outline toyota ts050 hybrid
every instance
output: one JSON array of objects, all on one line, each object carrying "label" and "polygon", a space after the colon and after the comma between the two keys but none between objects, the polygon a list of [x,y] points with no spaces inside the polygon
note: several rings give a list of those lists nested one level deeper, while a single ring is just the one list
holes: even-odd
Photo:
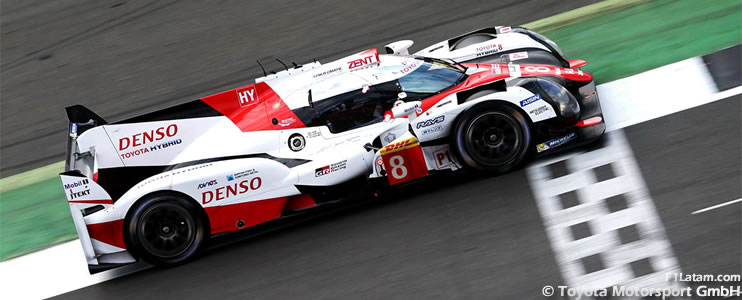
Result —
[{"label": "toyota ts050 hybrid", "polygon": [[410,40],[387,44],[384,56],[374,48],[323,65],[316,61],[257,78],[255,83],[112,124],[80,105],[66,108],[70,123],[66,167],[61,179],[91,273],[142,259],[158,265],[178,264],[195,256],[210,236],[243,229],[262,223],[310,212],[316,208],[366,197],[362,194],[415,181],[434,174],[469,169],[492,173],[508,172],[529,158],[597,140],[605,129],[592,75],[578,69],[587,62],[567,59],[557,45],[547,38],[522,27],[490,27],[445,40],[409,55]]}]

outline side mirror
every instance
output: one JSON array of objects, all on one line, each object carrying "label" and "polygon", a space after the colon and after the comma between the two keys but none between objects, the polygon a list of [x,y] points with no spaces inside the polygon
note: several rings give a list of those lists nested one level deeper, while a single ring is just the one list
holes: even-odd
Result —
[{"label": "side mirror", "polygon": [[409,116],[410,119],[414,119],[417,115],[417,113],[421,112],[421,101],[413,101],[409,102],[399,102],[393,107],[391,111],[394,118],[398,118],[406,116],[410,115]]},{"label": "side mirror", "polygon": [[394,54],[409,55],[409,51],[407,50],[415,43],[411,40],[403,40],[401,41],[397,41],[386,45],[385,48],[387,54]]}]

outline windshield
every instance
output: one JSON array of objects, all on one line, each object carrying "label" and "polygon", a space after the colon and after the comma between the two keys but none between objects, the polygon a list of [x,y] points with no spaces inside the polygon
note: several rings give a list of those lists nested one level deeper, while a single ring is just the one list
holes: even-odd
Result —
[{"label": "windshield", "polygon": [[465,73],[456,67],[441,61],[426,59],[421,66],[408,74],[399,78],[399,82],[403,91],[407,93],[424,94],[432,94],[441,92],[461,82],[465,77]]}]

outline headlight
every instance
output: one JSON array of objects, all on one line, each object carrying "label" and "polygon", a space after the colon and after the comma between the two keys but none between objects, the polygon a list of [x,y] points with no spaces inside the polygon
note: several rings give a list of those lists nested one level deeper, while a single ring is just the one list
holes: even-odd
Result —
[{"label": "headlight", "polygon": [[580,110],[579,104],[572,94],[564,87],[549,80],[539,78],[535,80],[539,86],[558,107],[561,116],[568,119],[578,117]]}]

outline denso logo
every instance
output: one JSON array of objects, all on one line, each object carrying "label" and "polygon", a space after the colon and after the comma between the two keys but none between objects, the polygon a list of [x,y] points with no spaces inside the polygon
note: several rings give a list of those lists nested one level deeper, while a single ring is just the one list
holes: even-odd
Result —
[{"label": "denso logo", "polygon": [[362,58],[361,58],[354,60],[348,62],[349,66],[347,67],[350,69],[356,68],[362,66],[366,64],[369,64],[373,62],[373,55],[369,55],[369,56]]},{"label": "denso logo", "polygon": [[119,151],[132,147],[139,146],[147,143],[161,140],[167,137],[172,137],[176,135],[178,131],[178,127],[177,124],[171,124],[171,125],[160,127],[156,129],[145,132],[135,134],[130,137],[124,137],[119,140]]},{"label": "denso logo", "polygon": [[69,189],[82,186],[88,184],[88,179],[84,179],[73,183],[68,184],[64,184],[64,189]]},{"label": "denso logo", "polygon": [[230,197],[241,195],[246,193],[251,190],[258,190],[262,185],[262,177],[255,177],[250,179],[246,179],[234,184],[223,187],[220,187],[213,191],[207,191],[202,193],[202,204],[204,205],[209,203],[215,200],[218,201],[226,199]]},{"label": "denso logo", "polygon": [[245,89],[241,91],[240,90],[236,90],[239,100],[239,104],[243,107],[253,105],[258,103],[258,95],[256,91],[255,87],[251,87]]},{"label": "denso logo", "polygon": [[445,120],[445,116],[442,115],[435,118],[421,122],[417,123],[416,126],[417,129],[430,126],[435,124],[443,122]]}]

